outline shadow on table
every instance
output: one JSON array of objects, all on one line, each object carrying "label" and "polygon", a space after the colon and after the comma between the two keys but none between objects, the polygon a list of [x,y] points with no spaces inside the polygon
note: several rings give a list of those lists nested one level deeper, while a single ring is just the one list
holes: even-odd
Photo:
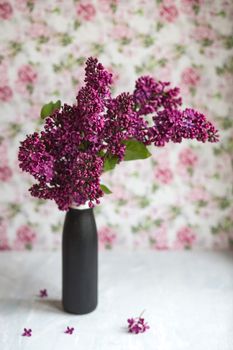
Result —
[{"label": "shadow on table", "polygon": [[28,312],[33,311],[44,313],[60,313],[64,312],[63,309],[61,301],[56,299],[26,299],[28,300],[22,299],[9,299],[3,298],[5,299],[0,299],[0,313],[1,315],[6,314],[8,315],[16,313],[28,311]]},{"label": "shadow on table", "polygon": [[37,302],[43,304],[43,305],[47,305],[48,309],[50,309],[50,311],[60,312],[64,312],[61,300],[51,299],[47,299],[45,300],[37,300]]}]

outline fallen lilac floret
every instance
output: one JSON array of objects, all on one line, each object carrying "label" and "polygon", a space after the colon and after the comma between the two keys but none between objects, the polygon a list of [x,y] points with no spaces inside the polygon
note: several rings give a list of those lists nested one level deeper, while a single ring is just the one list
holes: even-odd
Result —
[{"label": "fallen lilac floret", "polygon": [[150,327],[149,326],[145,321],[144,318],[139,317],[137,318],[131,318],[127,320],[128,324],[128,331],[131,333],[137,334],[146,332]]},{"label": "fallen lilac floret", "polygon": [[22,336],[24,336],[31,337],[32,335],[32,329],[28,329],[24,328],[24,333],[23,331]]},{"label": "fallen lilac floret", "polygon": [[40,289],[40,294],[38,295],[42,298],[48,297],[47,289],[42,289],[41,291]]},{"label": "fallen lilac floret", "polygon": [[69,334],[73,334],[74,328],[72,327],[68,327],[67,325],[67,328],[64,333]]}]

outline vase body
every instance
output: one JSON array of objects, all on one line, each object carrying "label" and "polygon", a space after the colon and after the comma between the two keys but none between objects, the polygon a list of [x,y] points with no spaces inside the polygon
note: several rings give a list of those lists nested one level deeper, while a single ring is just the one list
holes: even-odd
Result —
[{"label": "vase body", "polygon": [[97,293],[98,271],[98,247],[97,232],[93,209],[78,209],[70,208],[66,215],[63,229],[62,246],[62,299],[64,310],[67,312],[75,314],[85,314],[94,310],[97,305]]}]

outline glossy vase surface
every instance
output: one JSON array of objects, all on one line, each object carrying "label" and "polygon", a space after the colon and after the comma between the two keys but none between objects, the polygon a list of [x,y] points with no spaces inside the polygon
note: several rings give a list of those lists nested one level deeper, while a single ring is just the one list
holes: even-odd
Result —
[{"label": "glossy vase surface", "polygon": [[98,248],[97,231],[93,209],[76,209],[70,208],[66,214],[63,230],[62,245],[62,299],[64,310],[67,312],[75,314],[85,314],[94,310],[97,305],[97,293],[98,271]]}]

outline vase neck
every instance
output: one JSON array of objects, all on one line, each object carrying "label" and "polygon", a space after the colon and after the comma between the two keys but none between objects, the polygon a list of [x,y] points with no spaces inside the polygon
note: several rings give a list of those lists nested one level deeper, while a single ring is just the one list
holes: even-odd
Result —
[{"label": "vase neck", "polygon": [[89,205],[86,203],[86,204],[78,206],[74,204],[73,204],[68,208],[73,209],[83,210],[90,209]]}]

